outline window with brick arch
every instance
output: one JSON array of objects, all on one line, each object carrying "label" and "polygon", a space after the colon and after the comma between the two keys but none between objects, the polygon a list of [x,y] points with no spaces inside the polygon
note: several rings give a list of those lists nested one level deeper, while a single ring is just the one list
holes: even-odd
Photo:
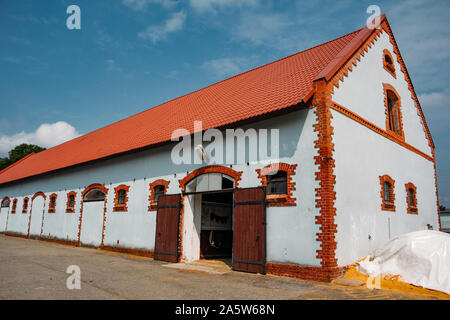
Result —
[{"label": "window with brick arch", "polygon": [[130,187],[125,185],[119,185],[114,189],[115,191],[115,196],[113,212],[127,212],[128,210],[127,206],[128,198],[128,192]]},{"label": "window with brick arch", "polygon": [[383,52],[383,65],[384,69],[388,72],[395,78],[396,78],[396,72],[393,58],[389,50],[385,49]]},{"label": "window with brick arch", "polygon": [[398,133],[401,129],[400,124],[399,103],[399,99],[398,98],[394,92],[390,90],[387,90],[387,98],[388,110],[389,128],[390,130]]},{"label": "window with brick arch", "polygon": [[409,182],[410,183],[405,184],[406,193],[407,209],[407,213],[412,214],[418,214],[417,201],[417,189],[415,185],[413,183]]},{"label": "window with brick arch", "polygon": [[258,176],[261,180],[261,186],[266,189],[266,206],[296,206],[296,199],[293,195],[293,193],[296,189],[293,179],[297,165],[298,164],[277,163],[273,163],[260,169],[256,169]]},{"label": "window with brick arch", "polygon": [[387,175],[379,176],[381,188],[381,210],[388,211],[395,211],[395,194],[394,192],[395,182],[391,177]]},{"label": "window with brick arch", "polygon": [[67,193],[66,213],[74,213],[75,211],[75,210],[76,192],[74,191]]},{"label": "window with brick arch", "polygon": [[49,208],[48,212],[51,213],[55,213],[56,206],[56,202],[57,196],[56,194],[52,194],[50,197]]},{"label": "window with brick arch", "polygon": [[16,213],[17,203],[17,201],[19,200],[15,199],[14,198],[12,206],[12,210],[11,212],[12,214]]},{"label": "window with brick arch", "polygon": [[9,203],[9,199],[4,199],[1,204],[1,206],[2,208],[7,207],[9,207],[10,201]]},{"label": "window with brick arch", "polygon": [[161,196],[165,195],[168,189],[170,183],[171,182],[163,179],[159,179],[157,180],[152,182],[149,186],[150,191],[149,200],[150,206],[149,204],[148,211],[156,211],[157,209],[158,201]]},{"label": "window with brick arch", "polygon": [[27,213],[28,209],[28,205],[29,199],[27,196],[25,199],[24,197],[23,204],[23,208],[22,213]]}]

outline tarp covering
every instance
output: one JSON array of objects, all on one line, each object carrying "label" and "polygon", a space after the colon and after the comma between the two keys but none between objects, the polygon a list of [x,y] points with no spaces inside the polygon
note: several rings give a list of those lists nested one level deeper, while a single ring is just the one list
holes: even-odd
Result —
[{"label": "tarp covering", "polygon": [[373,277],[400,276],[399,280],[415,285],[430,289],[438,290],[450,294],[450,234],[442,232],[429,230],[424,230],[415,232],[404,234],[394,238],[359,262],[359,271]]}]

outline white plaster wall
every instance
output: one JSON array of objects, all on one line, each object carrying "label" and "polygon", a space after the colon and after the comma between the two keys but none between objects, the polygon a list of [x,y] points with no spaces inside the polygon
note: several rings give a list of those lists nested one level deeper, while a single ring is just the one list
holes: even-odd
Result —
[{"label": "white plaster wall", "polygon": [[[49,200],[46,201],[46,206],[44,216],[44,220],[42,236],[49,238],[55,238],[63,240],[76,241],[78,240],[78,233],[79,219],[81,204],[81,189],[72,189],[68,190],[63,190],[48,192],[46,194],[48,200],[50,196],[53,193],[57,194],[56,204],[54,213],[48,213],[49,205]],[[77,192],[75,200],[75,212],[71,213],[66,213],[67,195],[71,190]]]},{"label": "white plaster wall", "polygon": [[[9,212],[10,208],[11,207],[9,207],[4,207],[0,208],[0,233],[1,233],[5,232],[6,228],[6,225]],[[9,205],[11,206],[11,204]]]},{"label": "white plaster wall", "polygon": [[[348,77],[344,77],[344,81],[339,83],[339,88],[334,87],[334,92],[332,96],[332,100],[381,128],[386,130],[386,119],[384,97],[383,83],[391,84],[401,96],[401,107],[403,128],[405,136],[405,141],[425,153],[431,156],[431,149],[426,138],[426,134],[413,99],[409,90],[408,85],[402,72],[388,34],[384,30],[376,42],[361,59],[353,69],[353,71],[349,71]],[[396,71],[396,79],[383,68],[382,58],[384,49],[388,49],[391,53],[393,58]]]},{"label": "white plaster wall", "polygon": [[86,245],[98,247],[100,246],[102,238],[103,225],[104,209],[104,201],[96,201],[94,202],[87,202],[83,204],[83,212],[81,230],[80,234],[80,238],[81,244]]},{"label": "white plaster wall", "polygon": [[[113,212],[115,191],[113,189],[120,184],[115,184],[109,185],[107,209],[105,228],[105,232],[104,245],[111,246],[118,246],[139,249],[154,250],[154,246],[156,225],[156,211],[148,211],[149,201],[149,184],[156,179],[142,179],[134,181],[126,181],[122,183],[130,187],[128,194],[127,212]],[[159,177],[163,179],[168,177]],[[170,193],[170,185],[168,190]]]},{"label": "white plaster wall", "polygon": [[[96,164],[65,170],[61,172],[5,186],[0,186],[0,197],[9,196],[12,201],[16,196],[19,200],[17,207],[18,212],[8,225],[8,230],[25,230],[29,220],[21,222],[21,198],[25,195],[33,194],[38,190],[43,191],[48,198],[53,192],[57,194],[56,213],[48,213],[48,200],[44,216],[43,237],[77,241],[78,237],[78,226],[82,191],[88,186],[94,183],[103,184],[108,189],[104,241],[104,245],[139,249],[154,250],[156,215],[156,211],[148,211],[149,184],[158,179],[164,179],[170,181],[167,193],[172,194],[180,193],[179,181],[192,171],[203,166],[202,164],[184,165],[174,165],[170,159],[170,151],[173,146],[169,145],[100,162]],[[320,214],[315,206],[315,189],[319,186],[314,174],[318,170],[313,158],[315,154],[314,142],[317,138],[312,126],[315,121],[314,109],[309,109],[295,112],[249,125],[242,128],[269,129],[280,129],[280,162],[298,165],[293,181],[297,184],[293,195],[297,200],[297,207],[271,207],[267,209],[267,261],[306,265],[319,265],[315,251],[320,248],[315,236],[319,231],[319,226],[315,224],[315,216]],[[266,165],[258,163],[232,165],[233,170],[244,171],[238,186],[242,188],[260,186],[261,182],[255,170]],[[129,185],[127,212],[113,212],[114,200],[114,187],[121,184]],[[65,213],[68,191],[77,191],[75,213]],[[192,216],[185,215],[183,223],[185,227],[190,225],[196,231]],[[200,246],[193,236],[191,246]],[[190,258],[196,258],[196,252]],[[85,220],[83,212],[83,229]]]},{"label": "white plaster wall", "polygon": [[[28,231],[29,216],[30,206],[26,214],[22,213],[23,205],[23,199],[27,196],[31,199],[30,195],[26,195],[22,197],[13,197],[18,199],[15,214],[10,213],[8,220],[7,228],[6,232],[16,233],[24,235],[27,235]],[[11,207],[12,205],[13,198],[11,198]],[[29,207],[31,204],[31,200],[29,200]]]},{"label": "white plaster wall", "polygon": [[45,201],[45,199],[41,196],[37,196],[32,202],[32,207],[31,205],[32,211],[31,210],[30,229],[30,236],[40,236],[41,232],[42,220]]},{"label": "white plaster wall", "polygon": [[[337,246],[336,254],[339,266],[347,265],[355,262],[365,256],[372,250],[380,246],[391,238],[401,234],[424,229],[427,224],[432,224],[434,231],[439,229],[438,217],[436,203],[436,192],[434,176],[434,168],[432,162],[368,129],[364,126],[336,111],[332,110],[334,133],[333,137],[336,181],[335,187],[337,216],[336,215],[337,232],[336,236]],[[379,176],[388,175],[395,180],[395,212],[381,211],[381,201]],[[406,190],[404,185],[411,181],[417,188],[418,215],[407,214]]]},{"label": "white plaster wall", "polygon": [[183,259],[186,261],[192,261],[200,259],[200,243],[201,221],[201,217],[202,197],[199,193],[199,195],[189,195],[185,197],[184,202],[184,211],[182,239],[183,251]]}]

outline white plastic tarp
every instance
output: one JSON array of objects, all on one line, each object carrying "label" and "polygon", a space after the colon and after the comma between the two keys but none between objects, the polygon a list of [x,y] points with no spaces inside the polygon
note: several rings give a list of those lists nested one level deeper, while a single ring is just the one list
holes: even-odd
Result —
[{"label": "white plastic tarp", "polygon": [[377,249],[363,260],[359,264],[359,271],[375,278],[379,276],[383,277],[387,275],[395,276],[400,275],[400,280],[415,285],[430,289],[438,290],[450,294],[450,234],[442,232],[429,230],[425,230],[404,234],[392,239],[382,247]]}]

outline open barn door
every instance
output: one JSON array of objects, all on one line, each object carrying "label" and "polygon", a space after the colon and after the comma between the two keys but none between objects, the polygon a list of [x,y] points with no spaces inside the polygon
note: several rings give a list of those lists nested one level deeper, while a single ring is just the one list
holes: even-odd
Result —
[{"label": "open barn door", "polygon": [[233,270],[240,271],[259,273],[265,274],[266,264],[266,235],[265,224],[266,217],[265,194],[265,188],[256,188],[236,189],[234,193],[233,237],[233,251],[232,266]]},{"label": "open barn door", "polygon": [[159,260],[171,262],[177,262],[179,255],[178,245],[179,243],[179,224],[180,220],[181,198],[181,194],[176,194],[174,195],[161,195],[158,200],[156,223],[155,245],[154,258],[155,260]]}]

